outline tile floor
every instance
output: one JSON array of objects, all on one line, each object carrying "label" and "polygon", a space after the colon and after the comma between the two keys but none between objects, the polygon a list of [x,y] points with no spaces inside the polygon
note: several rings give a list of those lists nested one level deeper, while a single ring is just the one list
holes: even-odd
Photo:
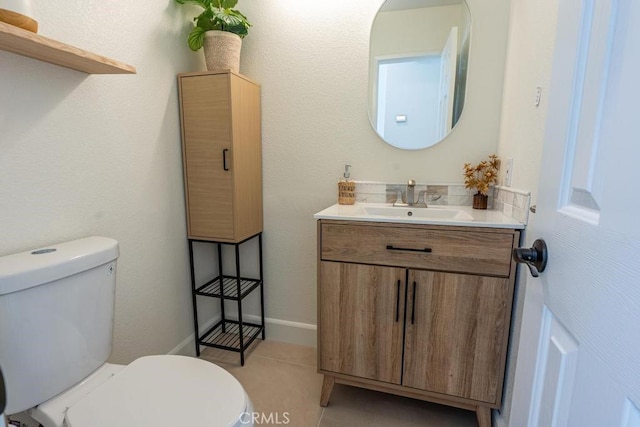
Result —
[{"label": "tile floor", "polygon": [[316,348],[270,341],[257,341],[245,354],[245,367],[240,366],[238,353],[229,352],[208,348],[202,351],[201,358],[213,362],[226,369],[240,381],[251,398],[256,412],[263,414],[263,421],[272,420],[261,425],[285,425],[292,427],[408,427],[412,426],[431,427],[477,427],[475,413],[402,397],[336,384],[328,407],[322,408],[319,404],[322,376],[316,372]]},{"label": "tile floor", "polygon": [[[202,351],[201,358],[213,362],[226,369],[240,381],[251,398],[256,412],[264,414],[265,419],[258,426],[285,425],[289,427],[411,427],[476,427],[475,414],[471,412],[387,394],[336,384],[328,407],[322,408],[319,404],[322,376],[316,372],[316,348],[270,341],[256,341],[247,352],[244,367],[240,366],[238,353],[207,348]],[[22,427],[35,427],[39,425],[24,413],[11,418],[22,421]]]}]

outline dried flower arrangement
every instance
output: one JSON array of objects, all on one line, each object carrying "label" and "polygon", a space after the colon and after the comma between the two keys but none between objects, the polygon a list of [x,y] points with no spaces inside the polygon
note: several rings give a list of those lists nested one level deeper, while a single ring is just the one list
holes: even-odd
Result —
[{"label": "dried flower arrangement", "polygon": [[475,188],[480,194],[487,195],[490,185],[497,182],[498,172],[500,165],[500,161],[497,156],[497,155],[493,154],[489,156],[488,160],[482,161],[477,165],[474,166],[469,163],[464,164],[465,187],[470,189]]}]

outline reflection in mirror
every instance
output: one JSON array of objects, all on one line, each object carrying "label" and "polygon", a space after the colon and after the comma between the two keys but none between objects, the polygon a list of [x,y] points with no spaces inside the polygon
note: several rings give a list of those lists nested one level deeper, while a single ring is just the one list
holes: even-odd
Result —
[{"label": "reflection in mirror", "polygon": [[462,112],[465,98],[470,41],[471,21],[469,10],[464,0],[386,0],[373,21],[370,39],[369,97],[369,118],[378,135],[388,143],[398,148],[413,150],[429,147],[441,141],[459,121]]}]

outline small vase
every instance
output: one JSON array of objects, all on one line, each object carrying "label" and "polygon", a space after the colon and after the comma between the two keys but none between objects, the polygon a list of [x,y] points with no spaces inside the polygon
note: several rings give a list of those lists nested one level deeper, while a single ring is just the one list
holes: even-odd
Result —
[{"label": "small vase", "polygon": [[476,209],[487,209],[488,195],[483,194],[479,192],[473,196],[473,208]]}]

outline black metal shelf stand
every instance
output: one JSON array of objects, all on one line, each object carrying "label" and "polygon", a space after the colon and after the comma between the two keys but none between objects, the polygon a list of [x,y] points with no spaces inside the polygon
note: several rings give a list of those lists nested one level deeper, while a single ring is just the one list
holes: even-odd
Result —
[{"label": "black metal shelf stand", "polygon": [[[262,232],[237,243],[192,239],[188,238],[192,292],[195,337],[196,355],[200,357],[200,345],[212,347],[240,353],[241,366],[244,366],[244,352],[259,335],[264,340],[265,336],[263,265],[262,240]],[[193,242],[217,244],[218,270],[218,275],[214,278],[201,285],[196,284],[193,250]],[[200,335],[197,308],[197,296],[213,297],[220,300],[221,319],[204,333]],[[259,278],[247,278],[241,276],[239,245],[258,237],[259,257]],[[260,296],[261,323],[257,324],[243,321],[242,300],[258,288]],[[222,251],[222,245],[233,245],[235,250],[235,275],[227,275],[223,274]],[[225,300],[231,300],[236,302],[238,311],[238,319],[234,321],[225,317]]]}]

